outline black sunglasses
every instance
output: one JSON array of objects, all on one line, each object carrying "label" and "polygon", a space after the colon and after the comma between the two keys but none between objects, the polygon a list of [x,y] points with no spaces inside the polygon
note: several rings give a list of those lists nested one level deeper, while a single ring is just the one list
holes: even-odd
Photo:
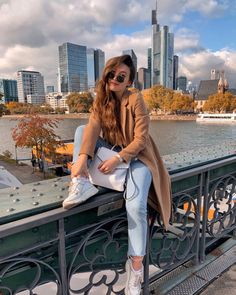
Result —
[{"label": "black sunglasses", "polygon": [[123,83],[126,77],[120,74],[116,76],[114,72],[109,72],[107,76],[108,80],[111,79],[111,80],[115,78],[115,80],[119,83]]}]

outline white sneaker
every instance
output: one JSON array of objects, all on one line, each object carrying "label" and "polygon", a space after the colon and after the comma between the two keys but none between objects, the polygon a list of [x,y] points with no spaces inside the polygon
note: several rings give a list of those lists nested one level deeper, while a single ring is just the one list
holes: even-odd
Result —
[{"label": "white sneaker", "polygon": [[81,203],[85,201],[94,195],[99,191],[89,180],[89,179],[82,177],[73,177],[69,187],[69,193],[68,197],[64,200],[62,205],[64,209],[69,209],[76,206]]},{"label": "white sneaker", "polygon": [[132,262],[131,259],[128,259],[125,266],[127,274],[127,279],[125,291],[125,295],[140,295],[141,291],[141,284],[143,276],[143,266],[141,270],[137,271],[134,270],[132,266]]}]

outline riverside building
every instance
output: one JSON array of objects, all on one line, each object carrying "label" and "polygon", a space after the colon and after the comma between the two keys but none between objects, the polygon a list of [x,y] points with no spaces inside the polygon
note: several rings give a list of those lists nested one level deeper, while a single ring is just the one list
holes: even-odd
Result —
[{"label": "riverside building", "polygon": [[17,102],[18,100],[17,83],[17,81],[15,80],[4,79],[0,79],[0,93],[4,94],[3,95],[2,99],[2,103],[6,103],[14,101]]},{"label": "riverside building", "polygon": [[82,92],[88,90],[88,86],[87,63],[87,50],[86,46],[74,44],[68,42],[61,45],[58,47],[59,53],[59,71],[58,75],[59,83],[58,81],[59,88],[59,92],[67,93],[68,92]]},{"label": "riverside building", "polygon": [[17,81],[18,97],[18,101],[22,103],[42,104],[45,103],[44,79],[40,72],[34,71],[30,71],[22,70],[17,72]]}]

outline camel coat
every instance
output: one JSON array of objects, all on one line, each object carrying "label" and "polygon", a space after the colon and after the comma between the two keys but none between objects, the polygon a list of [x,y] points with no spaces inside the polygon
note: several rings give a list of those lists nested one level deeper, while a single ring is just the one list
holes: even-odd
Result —
[{"label": "camel coat", "polygon": [[[149,123],[150,119],[141,92],[132,93],[127,91],[123,97],[121,103],[120,116],[121,114],[121,125],[125,143],[124,147],[120,153],[120,156],[127,162],[134,158],[138,158],[142,162],[149,168],[152,174],[152,184],[150,188],[148,202],[153,208],[159,212],[162,218],[165,228],[168,228],[171,212],[171,188],[169,174],[163,163],[157,147],[149,134]],[[80,154],[87,154],[91,157],[93,157],[97,139],[101,132],[101,127],[99,119],[92,113],[90,116],[89,122],[86,126],[84,131]]]}]

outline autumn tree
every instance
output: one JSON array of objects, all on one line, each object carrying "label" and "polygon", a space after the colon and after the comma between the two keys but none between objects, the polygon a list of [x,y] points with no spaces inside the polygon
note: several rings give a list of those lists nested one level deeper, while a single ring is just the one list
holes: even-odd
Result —
[{"label": "autumn tree", "polygon": [[68,95],[67,100],[67,104],[69,107],[70,113],[87,113],[89,112],[93,102],[93,98],[90,92],[86,92],[80,93],[75,92]]},{"label": "autumn tree", "polygon": [[221,93],[217,93],[209,96],[203,107],[203,111],[205,111],[217,113],[221,113],[230,112],[234,110],[236,105],[236,102],[234,97],[231,93],[227,92],[223,94]]},{"label": "autumn tree", "polygon": [[172,102],[171,103],[171,111],[176,113],[193,112],[194,108],[194,100],[190,96],[181,94],[182,93],[174,93]]},{"label": "autumn tree", "polygon": [[166,88],[163,86],[159,85],[155,85],[150,89],[148,95],[146,92],[145,96],[145,100],[150,111],[154,110],[155,111],[161,110],[161,111],[165,112],[169,112],[171,108],[171,104],[173,97],[173,90]]},{"label": "autumn tree", "polygon": [[56,153],[55,152],[57,147],[65,146],[61,142],[61,138],[57,135],[54,130],[57,126],[59,121],[58,119],[54,119],[44,118],[36,114],[31,114],[33,115],[28,115],[19,120],[18,125],[13,129],[12,133],[12,137],[17,147],[23,147],[28,148],[35,149],[35,153],[34,155],[38,164],[44,160],[44,156],[50,156],[51,158],[55,157]]}]

